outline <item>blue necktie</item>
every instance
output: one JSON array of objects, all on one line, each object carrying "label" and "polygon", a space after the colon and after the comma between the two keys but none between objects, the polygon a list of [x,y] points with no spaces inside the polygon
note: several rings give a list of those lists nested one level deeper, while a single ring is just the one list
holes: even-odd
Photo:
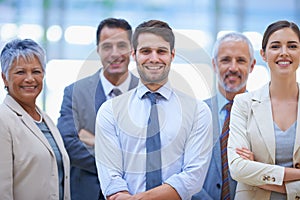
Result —
[{"label": "blue necktie", "polygon": [[148,92],[147,94],[146,92],[146,97],[150,99],[151,103],[151,107],[150,116],[148,122],[147,132],[146,147],[147,154],[146,163],[146,190],[148,190],[158,186],[161,185],[162,181],[161,170],[161,153],[160,148],[161,150],[160,131],[158,117],[157,107],[156,102],[157,98],[161,95],[158,93],[152,93]]}]

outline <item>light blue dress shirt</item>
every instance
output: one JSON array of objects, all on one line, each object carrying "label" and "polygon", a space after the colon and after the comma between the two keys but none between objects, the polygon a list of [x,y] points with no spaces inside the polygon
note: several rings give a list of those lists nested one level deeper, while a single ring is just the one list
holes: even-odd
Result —
[{"label": "light blue dress shirt", "polygon": [[221,136],[223,126],[224,124],[225,119],[227,112],[224,108],[224,107],[228,102],[229,104],[229,100],[224,97],[218,90],[216,94],[217,96],[218,109],[219,119],[219,126],[220,134]]},{"label": "light blue dress shirt", "polygon": [[[108,196],[121,191],[127,190],[130,194],[134,194],[144,192],[146,187],[145,168],[146,170],[146,148],[145,144],[148,118],[150,114],[151,103],[149,99],[143,97],[148,90],[141,82],[138,87],[120,96],[106,101],[99,109],[96,120],[96,132],[95,149],[98,174],[104,196]],[[197,100],[171,88],[168,82],[157,91],[164,97],[157,102],[161,134],[162,176],[163,182],[172,186],[178,193],[183,200],[191,199],[191,196],[201,189],[205,178],[211,157],[212,143],[212,122],[211,113],[208,107],[204,102]]]}]

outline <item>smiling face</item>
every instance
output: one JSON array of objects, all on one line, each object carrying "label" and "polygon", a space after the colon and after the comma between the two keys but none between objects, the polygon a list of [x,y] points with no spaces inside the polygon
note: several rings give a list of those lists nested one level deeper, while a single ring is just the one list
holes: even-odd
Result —
[{"label": "smiling face", "polygon": [[267,62],[271,72],[271,77],[292,77],[296,78],[296,71],[299,65],[300,55],[300,45],[299,38],[295,32],[290,28],[284,28],[278,30],[271,34],[268,40],[265,51],[261,50],[261,55],[263,60]]},{"label": "smiling face", "polygon": [[40,63],[36,57],[31,59],[25,60],[21,56],[19,59],[14,61],[8,73],[7,78],[2,72],[2,76],[4,83],[8,88],[8,93],[23,107],[29,106],[34,106],[37,97],[40,93],[43,87],[43,83],[44,73],[42,67]]},{"label": "smiling face", "polygon": [[104,76],[109,80],[115,76],[121,76],[128,72],[128,65],[130,61],[131,45],[128,36],[128,32],[121,28],[110,28],[106,26],[100,32],[100,38],[98,46],[97,51],[101,59],[102,64],[104,69]]},{"label": "smiling face", "polygon": [[240,93],[246,91],[246,84],[248,77],[249,73],[253,70],[255,64],[255,60],[251,61],[250,56],[249,47],[247,43],[243,41],[225,41],[220,44],[218,52],[217,59],[213,61],[213,65],[218,77],[219,89],[221,93],[225,96],[227,92],[232,93]]},{"label": "smiling face", "polygon": [[160,36],[150,33],[141,33],[138,37],[138,43],[137,47],[136,52],[133,52],[133,57],[136,62],[141,81],[147,86],[150,90],[155,91],[167,82],[170,69],[171,63],[174,57],[175,51],[170,49],[170,44],[166,41]]}]

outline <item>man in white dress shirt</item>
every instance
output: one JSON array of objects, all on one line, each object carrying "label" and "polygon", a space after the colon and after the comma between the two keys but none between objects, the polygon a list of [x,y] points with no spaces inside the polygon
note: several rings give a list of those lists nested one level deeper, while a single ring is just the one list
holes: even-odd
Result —
[{"label": "man in white dress shirt", "polygon": [[[211,112],[205,103],[189,96],[171,87],[168,77],[171,65],[175,55],[174,42],[174,33],[167,23],[156,20],[150,20],[139,25],[135,30],[133,37],[133,51],[132,55],[137,65],[138,72],[140,76],[140,82],[137,88],[105,102],[99,109],[96,120],[96,132],[95,149],[97,169],[102,191],[108,200],[137,199],[168,199],[172,200],[181,199],[189,199],[202,187],[211,157],[212,143],[212,123]],[[147,144],[148,139],[147,128],[149,129],[148,120],[153,105],[148,97],[150,93],[157,95],[156,106],[158,116],[160,148],[156,152],[161,161],[159,169],[161,173],[157,178],[158,185],[151,189],[147,189],[147,178],[148,170],[147,157],[149,156]]]}]

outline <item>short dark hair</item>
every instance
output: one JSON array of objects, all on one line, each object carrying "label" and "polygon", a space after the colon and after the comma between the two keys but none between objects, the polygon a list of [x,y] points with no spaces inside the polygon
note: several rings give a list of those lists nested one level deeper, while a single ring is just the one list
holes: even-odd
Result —
[{"label": "short dark hair", "polygon": [[300,34],[299,27],[293,22],[288,21],[284,20],[280,20],[273,23],[268,26],[264,33],[262,43],[262,50],[265,51],[266,49],[267,44],[269,39],[271,35],[272,34],[278,30],[285,28],[290,28],[295,32],[298,37],[298,38],[300,42]]},{"label": "short dark hair", "polygon": [[134,51],[138,50],[137,49],[138,41],[138,36],[142,33],[151,33],[160,36],[166,41],[170,44],[170,49],[173,50],[174,48],[175,41],[175,37],[173,32],[169,25],[165,22],[157,20],[151,20],[144,22],[137,26],[133,35],[132,42]]},{"label": "short dark hair", "polygon": [[124,19],[110,18],[106,18],[99,23],[96,34],[96,40],[97,44],[95,45],[98,45],[100,41],[100,36],[101,32],[104,27],[113,28],[120,28],[125,30],[126,31],[127,31],[129,41],[131,42],[132,32],[132,28],[129,23],[125,20]]}]

